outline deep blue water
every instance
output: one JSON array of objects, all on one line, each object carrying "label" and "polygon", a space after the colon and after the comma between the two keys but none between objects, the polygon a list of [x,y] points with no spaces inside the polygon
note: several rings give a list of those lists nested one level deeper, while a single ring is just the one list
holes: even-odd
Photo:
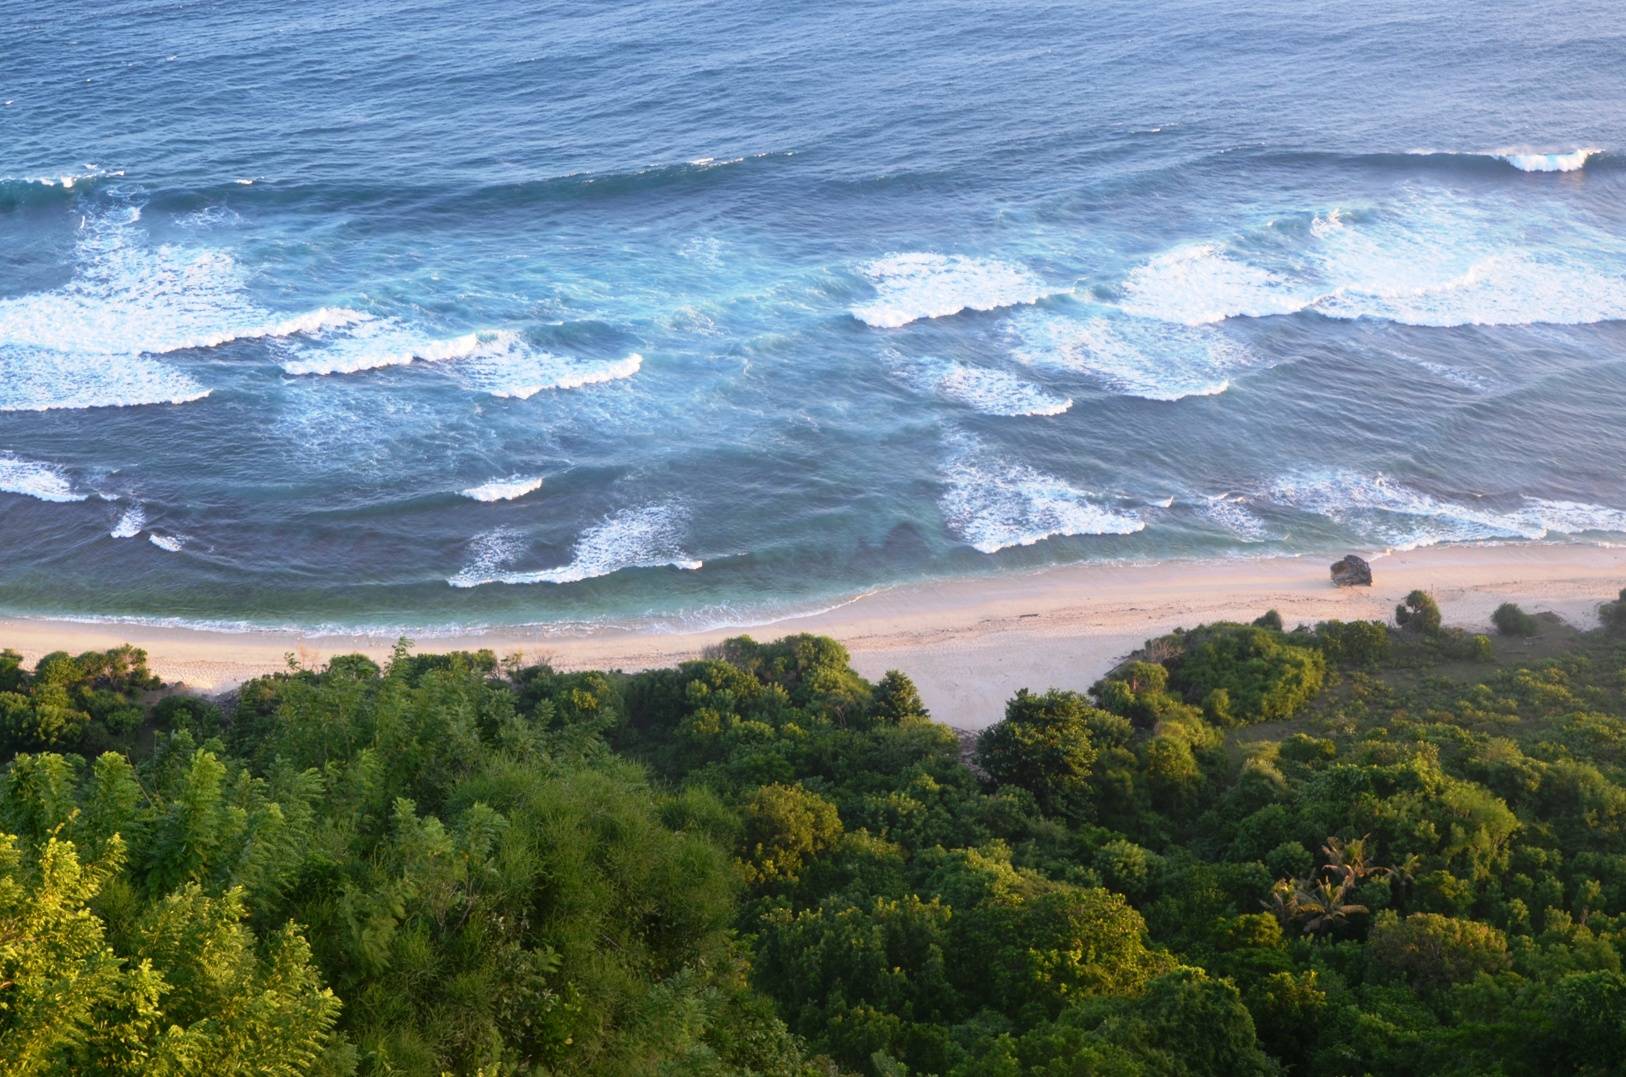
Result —
[{"label": "deep blue water", "polygon": [[1626,519],[1626,25],[1614,0],[1532,4],[872,3],[42,3],[8,2],[0,93],[0,611],[278,624],[426,627],[527,622],[747,622],[903,580],[1077,561],[1345,551],[1455,541],[1622,538]]}]

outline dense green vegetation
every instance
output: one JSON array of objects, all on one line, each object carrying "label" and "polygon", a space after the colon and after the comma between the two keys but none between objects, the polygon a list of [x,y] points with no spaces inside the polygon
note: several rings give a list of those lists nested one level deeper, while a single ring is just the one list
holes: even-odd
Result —
[{"label": "dense green vegetation", "polygon": [[1020,693],[971,747],[928,717],[903,674],[867,683],[830,639],[733,640],[702,661],[637,675],[560,672],[480,654],[349,657],[255,681],[222,702],[165,693],[134,649],[0,665],[0,1070],[145,1073],[1380,1074],[1615,1073],[1626,1061],[1626,636],[1613,603],[1593,634],[1518,612],[1497,642],[1444,628],[1429,596],[1411,595],[1398,613],[1404,628],[1362,623],[1208,625],[1155,640],[1088,692]]}]

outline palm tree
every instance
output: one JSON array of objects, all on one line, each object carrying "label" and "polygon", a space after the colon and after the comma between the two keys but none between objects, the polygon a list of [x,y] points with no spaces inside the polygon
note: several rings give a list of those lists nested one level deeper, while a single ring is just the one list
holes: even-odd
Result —
[{"label": "palm tree", "polygon": [[1342,882],[1335,884],[1329,879],[1322,879],[1311,889],[1299,888],[1295,896],[1296,913],[1305,919],[1304,933],[1308,934],[1324,932],[1344,923],[1353,915],[1368,913],[1368,908],[1364,905],[1347,901],[1352,887],[1351,880],[1346,877]]},{"label": "palm tree", "polygon": [[1276,881],[1272,888],[1270,897],[1261,903],[1277,920],[1284,929],[1290,926],[1298,914],[1297,896],[1298,888],[1293,880],[1284,878]]},{"label": "palm tree", "polygon": [[1358,882],[1368,877],[1388,874],[1390,869],[1369,863],[1367,853],[1369,834],[1346,842],[1336,836],[1330,836],[1322,848],[1326,861],[1325,870],[1336,877],[1340,876],[1351,882]]}]

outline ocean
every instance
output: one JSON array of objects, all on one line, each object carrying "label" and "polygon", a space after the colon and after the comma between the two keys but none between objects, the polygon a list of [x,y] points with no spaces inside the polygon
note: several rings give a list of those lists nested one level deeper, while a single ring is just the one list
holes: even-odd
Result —
[{"label": "ocean", "polygon": [[899,583],[1080,562],[1339,554],[1452,542],[1619,541],[1626,536],[1626,32],[1617,2],[1528,3],[849,3],[191,2],[12,3],[0,82],[0,612],[231,627],[429,633],[493,626],[681,628],[756,624]]}]

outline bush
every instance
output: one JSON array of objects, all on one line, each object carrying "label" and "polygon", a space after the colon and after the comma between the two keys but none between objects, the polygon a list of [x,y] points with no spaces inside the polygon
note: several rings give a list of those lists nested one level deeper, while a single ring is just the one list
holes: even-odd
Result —
[{"label": "bush", "polygon": [[1490,661],[1494,653],[1490,639],[1487,635],[1467,632],[1453,629],[1443,631],[1432,640],[1440,655],[1448,659],[1463,661]]},{"label": "bush", "polygon": [[1272,608],[1253,622],[1253,626],[1275,630],[1279,632],[1284,630],[1284,621],[1280,613]]},{"label": "bush", "polygon": [[1611,632],[1626,633],[1626,587],[1619,592],[1617,601],[1604,603],[1600,608],[1600,619],[1604,627]]},{"label": "bush", "polygon": [[798,785],[773,784],[760,788],[745,806],[742,856],[739,865],[748,882],[754,885],[796,881],[803,866],[810,858],[832,846],[841,835],[842,825],[835,805]]},{"label": "bush", "polygon": [[1431,595],[1421,590],[1414,590],[1395,608],[1395,621],[1401,628],[1428,636],[1439,635],[1443,620],[1437,603]]},{"label": "bush", "polygon": [[[1171,682],[1190,700],[1224,704],[1223,709],[1216,706],[1212,714],[1237,723],[1283,720],[1289,718],[1322,688],[1326,662],[1321,652],[1289,643],[1283,636],[1268,629],[1238,625],[1216,625],[1193,632],[1185,655],[1171,675]],[[1226,692],[1224,697],[1213,696],[1217,689]]]},{"label": "bush", "polygon": [[1330,663],[1337,666],[1351,668],[1373,668],[1389,655],[1392,648],[1388,626],[1374,621],[1345,622],[1333,620],[1319,623],[1316,627],[1314,639]]},{"label": "bush", "polygon": [[1507,602],[1497,607],[1492,616],[1492,622],[1502,635],[1527,637],[1536,635],[1539,630],[1539,623],[1536,618],[1513,603]]}]

